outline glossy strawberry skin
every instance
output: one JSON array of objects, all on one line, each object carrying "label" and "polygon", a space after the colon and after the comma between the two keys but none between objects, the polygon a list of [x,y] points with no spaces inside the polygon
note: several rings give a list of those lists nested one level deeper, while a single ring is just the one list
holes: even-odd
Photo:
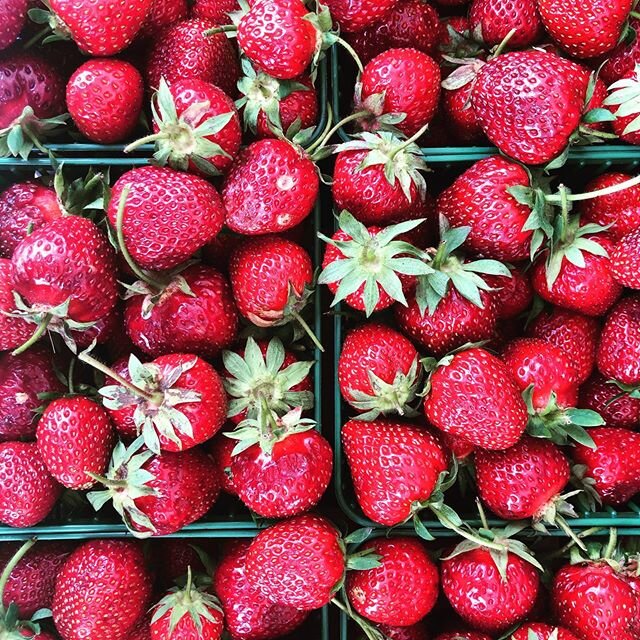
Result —
[{"label": "glossy strawberry skin", "polygon": [[375,94],[384,93],[383,113],[404,113],[406,117],[395,126],[409,138],[432,120],[436,110],[440,93],[440,71],[436,62],[429,56],[413,48],[398,48],[389,50],[377,56],[366,65],[362,74],[362,92],[361,97],[363,101]]},{"label": "glossy strawberry skin", "polygon": [[346,590],[349,600],[356,611],[373,622],[397,626],[407,626],[415,624],[427,615],[435,605],[438,595],[439,577],[437,567],[430,557],[423,543],[415,538],[397,537],[379,538],[366,543],[360,548],[380,556],[380,566],[372,569],[347,572]]},{"label": "glossy strawberry skin", "polygon": [[241,151],[225,180],[222,189],[222,195],[227,214],[225,220],[227,226],[233,231],[247,235],[260,235],[285,231],[294,227],[308,217],[312,210],[318,195],[319,180],[315,166],[303,150],[284,140],[276,139],[264,139],[253,143]]},{"label": "glossy strawberry skin", "polygon": [[614,49],[606,54],[605,61],[600,70],[599,76],[607,86],[608,86],[621,79],[626,75],[632,73],[636,64],[640,61],[640,39],[636,36],[640,28],[640,19],[633,17],[629,21],[629,26],[634,32],[630,42],[627,38]]},{"label": "glossy strawberry skin", "polygon": [[36,329],[36,325],[29,322],[24,319],[5,315],[15,312],[16,308],[13,289],[14,269],[10,260],[0,258],[0,351],[15,349],[24,343],[29,339]]},{"label": "glossy strawberry skin", "polygon": [[186,18],[189,12],[187,0],[152,0],[150,8],[138,34],[138,38],[152,38],[162,29]]},{"label": "glossy strawberry skin", "polygon": [[484,132],[480,123],[471,105],[470,100],[472,85],[468,84],[458,89],[448,89],[442,92],[441,101],[441,109],[446,121],[447,131],[458,141],[468,143],[481,141],[484,137]]},{"label": "glossy strawberry skin", "polygon": [[270,601],[304,610],[313,610],[328,604],[345,570],[345,559],[338,531],[329,521],[319,515],[307,514],[282,521],[259,533],[251,544],[246,557],[245,568],[248,582]]},{"label": "glossy strawberry skin", "polygon": [[577,640],[577,637],[566,628],[543,623],[539,623],[527,622],[518,628],[511,636],[516,640],[528,640],[530,634],[534,634],[538,640],[553,640],[555,637],[559,640]]},{"label": "glossy strawberry skin", "polygon": [[62,492],[62,488],[49,473],[37,449],[36,443],[7,442],[0,444],[0,521],[12,527],[27,527],[32,526],[43,520],[51,511]]},{"label": "glossy strawberry skin", "polygon": [[[342,441],[351,473],[358,502],[367,517],[384,526],[392,526],[405,522],[412,514],[412,504],[417,501],[426,501],[432,494],[439,476],[448,466],[447,454],[437,437],[430,431],[422,427],[398,421],[380,419],[370,422],[350,419],[342,428]],[[392,455],[399,462],[391,468],[388,464],[388,455]]]},{"label": "glossy strawberry skin", "polygon": [[529,207],[518,202],[507,190],[512,187],[530,187],[530,177],[524,167],[501,156],[492,156],[477,162],[456,179],[454,183],[441,194],[438,200],[438,215],[444,216],[452,227],[470,226],[471,230],[464,246],[468,250],[486,257],[506,261],[521,261],[529,257],[532,232],[522,230],[531,212]]},{"label": "glossy strawberry skin", "polygon": [[543,34],[543,28],[538,13],[535,0],[525,0],[517,3],[511,0],[473,0],[469,12],[470,27],[472,31],[480,29],[484,43],[490,47],[498,45],[504,40],[511,30],[516,29],[508,42],[509,48],[522,48],[527,47],[537,42]]},{"label": "glossy strawberry skin", "polygon": [[109,242],[94,223],[87,219],[76,216],[64,216],[36,229],[17,246],[12,257],[14,272],[14,288],[29,305],[57,306],[69,300],[68,317],[79,322],[94,322],[102,318],[112,311],[117,301],[115,254]]},{"label": "glossy strawberry skin", "polygon": [[572,452],[572,458],[577,464],[586,466],[584,476],[595,480],[594,487],[604,504],[619,507],[625,504],[640,491],[640,458],[638,447],[640,443],[640,434],[627,429],[619,429],[608,427],[600,427],[588,430],[596,445],[596,450],[578,444]]},{"label": "glossy strawberry skin", "polygon": [[54,190],[31,181],[13,184],[0,195],[0,257],[11,258],[15,247],[26,237],[28,229],[34,230],[46,223],[60,217],[62,213]]},{"label": "glossy strawberry skin", "polygon": [[246,558],[250,545],[249,541],[236,540],[227,547],[223,556],[214,573],[213,580],[214,589],[220,599],[224,612],[226,626],[233,640],[269,640],[288,633],[300,626],[307,616],[307,612],[298,610],[292,607],[276,604],[270,601],[251,585],[247,577],[246,566]]},{"label": "glossy strawberry skin", "polygon": [[184,538],[159,538],[153,540],[150,546],[154,554],[154,565],[156,586],[166,591],[175,585],[176,580],[186,577],[190,565],[194,574],[206,574],[207,570],[202,561],[201,552],[208,554],[213,550],[210,541],[204,540],[193,541]]},{"label": "glossy strawberry skin", "polygon": [[232,24],[228,14],[231,12],[239,10],[238,0],[196,0],[193,4],[192,11],[193,17],[198,18],[205,19],[219,25]]},{"label": "glossy strawberry skin", "polygon": [[399,0],[328,0],[324,3],[329,7],[334,22],[338,23],[342,32],[349,33],[361,31],[363,29],[386,17],[389,12],[398,4]]},{"label": "glossy strawberry skin", "polygon": [[0,9],[0,23],[3,27],[0,31],[0,51],[10,46],[16,41],[22,30],[26,21],[27,16],[28,0],[9,0],[4,3]]},{"label": "glossy strawberry skin", "polygon": [[487,549],[475,549],[441,561],[441,577],[444,594],[460,617],[475,629],[492,634],[500,633],[525,618],[534,605],[539,590],[539,580],[536,569],[524,560],[512,553],[508,554],[507,579],[503,580]]},{"label": "glossy strawberry skin", "polygon": [[237,442],[228,437],[223,432],[219,432],[207,445],[207,449],[216,467],[218,480],[222,490],[230,495],[237,495],[237,491],[231,474],[232,452]]},{"label": "glossy strawberry skin", "polygon": [[141,75],[134,66],[125,61],[93,59],[86,62],[77,69],[68,82],[66,94],[67,106],[75,124],[83,135],[91,141],[101,144],[111,144],[124,140],[132,133],[139,121],[144,95],[144,85]]},{"label": "glossy strawberry skin", "polygon": [[492,296],[496,309],[496,313],[499,320],[512,319],[522,314],[529,309],[533,299],[533,291],[527,271],[523,269],[513,267],[509,268],[511,276],[484,276],[485,282],[493,288]]},{"label": "glossy strawberry skin", "polygon": [[621,395],[620,389],[614,384],[608,383],[606,377],[597,372],[582,385],[580,390],[579,407],[593,410],[599,413],[608,427],[616,427],[630,429],[636,429],[640,424],[640,399],[635,399],[626,394]]},{"label": "glossy strawberry skin", "polygon": [[633,289],[640,289],[640,277],[637,272],[640,268],[640,229],[626,235],[619,240],[614,247],[611,253],[611,271],[613,276],[616,281],[626,287]]},{"label": "glossy strawberry skin", "polygon": [[270,453],[262,452],[259,445],[255,445],[232,457],[231,474],[238,497],[254,512],[264,518],[281,518],[301,514],[316,506],[324,493],[331,478],[332,464],[332,450],[328,442],[316,431],[311,430],[303,433],[293,433],[276,443]]},{"label": "glossy strawberry skin", "polygon": [[215,188],[203,179],[196,176],[164,167],[145,166],[133,169],[123,174],[114,185],[108,211],[109,221],[115,228],[119,203],[123,189],[128,186],[130,190],[126,203],[123,219],[123,230],[125,243],[134,260],[144,269],[155,270],[171,269],[191,257],[193,253],[215,237],[223,226],[225,212],[222,201]]},{"label": "glossy strawberry skin", "polygon": [[143,616],[151,598],[151,578],[146,569],[142,548],[133,542],[114,540],[94,540],[82,544],[69,557],[57,578],[52,610],[56,626],[61,635],[69,640],[80,640],[84,637],[90,637],[94,640],[113,640],[120,637],[125,638]]},{"label": "glossy strawberry skin", "polygon": [[485,505],[500,518],[511,520],[527,519],[541,516],[544,510],[562,491],[569,482],[570,472],[569,462],[559,447],[551,442],[525,435],[515,446],[503,451],[494,451],[478,450],[474,455],[477,484],[480,497]]},{"label": "glossy strawberry skin", "polygon": [[448,365],[438,367],[431,377],[431,389],[425,400],[424,406],[425,414],[430,423],[447,433],[463,436],[474,445],[491,450],[502,450],[514,445],[519,440],[527,425],[527,410],[519,390],[504,363],[483,349],[472,348],[455,354]]}]

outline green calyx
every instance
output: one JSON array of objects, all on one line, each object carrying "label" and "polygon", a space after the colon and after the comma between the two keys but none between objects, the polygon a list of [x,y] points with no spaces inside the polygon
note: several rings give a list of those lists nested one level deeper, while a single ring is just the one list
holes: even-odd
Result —
[{"label": "green calyx", "polygon": [[636,132],[640,130],[640,63],[636,63],[633,77],[622,79],[612,84],[609,88],[609,96],[604,100],[604,105],[617,107],[615,114],[615,118],[619,118],[631,116],[637,116],[628,123],[623,132],[624,135]]},{"label": "green calyx", "polygon": [[[479,72],[486,63],[486,61],[480,58],[443,55],[444,60],[451,65],[457,66],[441,83],[442,87],[447,90],[457,90],[475,82]],[[470,96],[468,103],[464,108],[470,107]]]},{"label": "green calyx", "polygon": [[70,114],[64,114],[46,119],[40,119],[36,117],[31,106],[26,106],[20,116],[7,127],[0,130],[0,157],[18,157],[27,160],[34,147],[47,156],[53,157],[52,153],[44,147],[41,141],[48,137],[57,133],[60,127],[65,125]]},{"label": "green calyx", "polygon": [[[192,291],[187,282],[180,272],[190,265],[190,262],[185,265],[181,265],[178,271],[174,271],[173,275],[169,275],[168,283],[164,284],[159,282],[151,284],[149,281],[138,280],[131,284],[121,283],[125,289],[125,294],[121,297],[125,300],[138,296],[143,296],[143,301],[141,307],[141,317],[145,319],[150,319],[154,307],[161,305],[173,295],[179,292],[194,298],[196,294]],[[156,284],[163,284],[159,289]]]},{"label": "green calyx", "polygon": [[442,54],[444,59],[448,61],[449,58],[460,59],[471,59],[481,55],[485,52],[481,30],[480,24],[472,34],[468,31],[459,32],[452,26],[449,23],[446,28],[449,38],[449,42],[440,44],[439,49]]},{"label": "green calyx", "polygon": [[191,161],[202,173],[213,176],[221,175],[219,171],[212,163],[211,159],[220,156],[227,158],[232,157],[219,145],[208,138],[217,134],[232,120],[234,113],[230,112],[210,117],[206,115],[210,107],[209,101],[193,103],[179,116],[169,86],[164,78],[161,78],[159,87],[151,102],[153,120],[159,131],[136,141],[123,150],[128,153],[142,144],[154,142],[156,147],[153,158],[161,166],[168,165],[175,169],[186,171]]},{"label": "green calyx", "polygon": [[584,543],[572,530],[565,519],[565,517],[576,518],[578,516],[573,505],[567,500],[580,494],[582,490],[576,490],[567,493],[555,496],[552,500],[543,506],[533,518],[532,527],[535,531],[548,534],[547,525],[555,526],[562,530],[576,545],[585,550],[586,550]]},{"label": "green calyx", "polygon": [[46,8],[33,8],[28,11],[28,15],[32,22],[41,25],[45,25],[43,29],[37,33],[33,39],[26,44],[26,49],[43,37],[42,44],[46,44],[63,40],[72,40],[71,31],[58,15],[52,10],[47,0],[41,0],[41,4]]},{"label": "green calyx", "polygon": [[319,276],[318,284],[340,283],[331,306],[335,305],[364,286],[363,296],[366,315],[372,314],[380,299],[380,287],[392,298],[406,306],[407,303],[398,274],[412,276],[426,275],[432,271],[424,259],[424,253],[409,243],[397,239],[398,236],[417,227],[424,219],[408,221],[387,227],[377,234],[371,234],[365,226],[354,218],[349,212],[343,210],[338,219],[340,229],[351,238],[347,240],[335,240],[322,234],[318,234],[322,240],[338,249],[345,256],[328,265]]},{"label": "green calyx", "polygon": [[69,182],[65,179],[63,174],[64,164],[60,164],[55,173],[53,184],[57,197],[59,206],[65,215],[76,215],[93,219],[102,216],[108,205],[110,194],[108,169],[104,172],[95,172],[91,167],[86,175]]},{"label": "green calyx", "polygon": [[312,24],[316,30],[316,45],[313,58],[311,64],[311,76],[314,83],[317,76],[318,66],[326,51],[335,44],[344,42],[339,36],[338,30],[334,28],[333,20],[327,5],[316,2],[314,11],[309,12],[304,18]]}]

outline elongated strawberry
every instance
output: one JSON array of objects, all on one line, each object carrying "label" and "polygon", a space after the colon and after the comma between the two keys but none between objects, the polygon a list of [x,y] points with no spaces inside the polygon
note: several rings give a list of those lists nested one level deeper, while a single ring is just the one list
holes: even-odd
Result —
[{"label": "elongated strawberry", "polygon": [[609,382],[606,377],[597,372],[582,385],[580,390],[579,407],[593,410],[600,414],[604,421],[606,426],[634,429],[640,424],[640,399],[633,397],[628,393],[622,393],[618,386]]},{"label": "elongated strawberry", "polygon": [[515,6],[510,4],[510,0],[473,0],[469,10],[470,29],[479,36],[487,46],[492,47],[500,44],[513,29],[514,31],[506,45],[511,48],[524,48],[536,43],[543,34],[543,28],[538,12],[535,0],[526,0]]},{"label": "elongated strawberry", "polygon": [[380,1],[372,0],[327,0],[326,4],[329,8],[334,19],[345,33],[357,32],[386,17],[391,10],[398,4],[399,0],[384,0]]},{"label": "elongated strawberry", "polygon": [[3,26],[0,32],[0,50],[6,49],[16,41],[22,30],[26,21],[28,5],[27,0],[10,0],[4,4],[0,10],[0,22]]}]

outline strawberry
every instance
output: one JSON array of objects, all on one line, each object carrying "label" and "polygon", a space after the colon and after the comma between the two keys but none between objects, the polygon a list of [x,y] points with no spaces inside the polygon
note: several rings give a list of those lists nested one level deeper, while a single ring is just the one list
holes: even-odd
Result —
[{"label": "strawberry", "polygon": [[516,640],[578,640],[568,629],[563,627],[550,625],[545,623],[535,622],[527,622],[518,628],[511,636]]},{"label": "strawberry", "polygon": [[235,442],[227,436],[227,432],[221,432],[214,437],[209,443],[207,448],[210,455],[216,466],[218,481],[223,491],[231,495],[237,495],[237,491],[234,484],[231,474],[232,452],[235,446]]},{"label": "strawberry", "polygon": [[635,66],[640,60],[640,39],[636,36],[640,27],[640,19],[635,17],[631,17],[627,36],[611,51],[607,53],[604,59],[604,63],[600,69],[599,76],[607,86],[608,86],[621,79],[633,71]]},{"label": "strawberry", "polygon": [[25,237],[29,228],[33,230],[61,216],[62,211],[54,190],[34,182],[30,181],[13,184],[0,195],[0,257],[11,258],[15,248]]},{"label": "strawberry", "polygon": [[614,117],[612,124],[613,133],[623,141],[635,145],[640,144],[640,135],[639,131],[640,123],[640,105],[639,101],[640,91],[640,64],[636,64],[635,68],[609,87],[610,94],[604,101],[604,105],[609,107]]},{"label": "strawberry", "polygon": [[626,287],[634,289],[640,289],[640,280],[638,274],[638,269],[640,266],[640,228],[622,237],[614,246],[610,256],[611,260],[611,271],[613,276],[616,281]]},{"label": "strawberry", "polygon": [[553,307],[550,311],[542,313],[535,318],[528,327],[527,336],[542,340],[561,350],[569,360],[576,374],[577,383],[582,384],[591,375],[595,364],[597,344],[600,331],[599,324],[596,319],[557,307]]},{"label": "strawberry", "polygon": [[147,86],[155,90],[160,87],[160,80],[163,76],[169,85],[179,80],[198,79],[214,84],[232,97],[236,95],[236,83],[240,74],[238,59],[233,46],[223,33],[208,37],[203,35],[206,30],[215,27],[214,23],[204,19],[191,19],[174,23],[162,32],[161,36],[154,40],[147,59],[146,76]]},{"label": "strawberry", "polygon": [[596,446],[595,450],[581,445],[576,446],[572,453],[572,457],[576,465],[574,472],[591,494],[595,492],[598,503],[616,507],[624,505],[640,491],[640,460],[637,452],[640,441],[640,434],[629,430],[609,427],[590,429],[590,434]]},{"label": "strawberry", "polygon": [[365,543],[359,551],[369,553],[378,557],[378,566],[370,569],[347,572],[346,592],[352,606],[359,614],[376,623],[398,626],[407,626],[415,624],[427,615],[435,605],[438,594],[439,579],[437,566],[431,559],[423,543],[413,538],[396,536],[388,538],[379,538]]},{"label": "strawberry", "polygon": [[481,348],[470,348],[445,357],[430,375],[424,405],[425,414],[429,422],[446,433],[462,436],[474,445],[491,450],[502,450],[512,446],[520,439],[527,425],[527,408],[506,365],[493,355]]},{"label": "strawberry", "polygon": [[[447,469],[447,454],[436,436],[425,428],[406,423],[389,420],[366,421],[362,420],[350,420],[341,428],[342,441],[353,481],[358,503],[367,517],[378,523],[388,527],[403,523],[429,503],[429,499],[437,492],[439,478]],[[399,461],[399,465],[392,468],[388,464],[389,454]]]},{"label": "strawberry", "polygon": [[33,327],[28,321],[15,315],[16,307],[15,294],[13,290],[14,270],[13,266],[10,260],[0,258],[0,350],[16,349],[26,342],[33,333]]},{"label": "strawberry", "polygon": [[128,62],[108,59],[92,59],[80,66],[71,77],[67,85],[66,96],[68,109],[76,126],[88,140],[101,144],[110,144],[122,141],[130,135],[138,124],[141,112],[144,94],[144,86],[142,77],[136,68]]},{"label": "strawberry", "polygon": [[[603,233],[615,243],[627,234],[640,228],[640,185],[635,185],[616,192],[586,200],[579,203],[579,208],[582,219],[606,227]],[[609,172],[596,177],[588,182],[584,190],[587,193],[621,184],[633,177],[629,174],[617,172]]]},{"label": "strawberry", "polygon": [[418,145],[412,144],[404,146],[404,142],[389,132],[362,133],[349,142],[338,145],[333,176],[332,194],[337,210],[346,210],[362,223],[369,225],[378,224],[383,225],[415,218],[412,212],[421,209],[426,197],[426,182],[420,172],[428,170]]},{"label": "strawberry", "polygon": [[302,148],[284,139],[270,139],[255,141],[241,151],[225,179],[222,189],[222,196],[226,212],[225,223],[232,231],[248,235],[260,235],[281,232],[293,228],[309,216],[318,197],[319,179],[315,165]]},{"label": "strawberry", "polygon": [[187,0],[152,0],[150,8],[138,34],[138,38],[152,38],[164,28],[186,18],[189,12]]},{"label": "strawberry", "polygon": [[0,355],[0,437],[1,441],[16,440],[34,440],[36,431],[36,417],[35,410],[41,405],[40,394],[60,393],[64,388],[56,376],[52,363],[52,354],[44,349],[36,347],[21,355],[13,356],[7,353]]},{"label": "strawberry", "polygon": [[122,175],[114,185],[108,209],[109,220],[114,227],[118,228],[118,215],[121,210],[123,239],[126,248],[138,265],[144,269],[161,270],[173,268],[191,257],[193,253],[215,237],[222,227],[224,219],[224,207],[216,189],[202,178],[163,167],[146,166],[133,169]]},{"label": "strawberry", "polygon": [[582,385],[580,390],[579,407],[593,410],[600,414],[607,426],[631,429],[637,428],[640,423],[640,399],[633,397],[629,394],[622,393],[617,385],[608,382],[607,378],[596,372],[593,376]]},{"label": "strawberry", "polygon": [[640,385],[640,363],[638,359],[638,350],[640,346],[640,297],[630,297],[622,300],[614,306],[607,318],[603,327],[597,353],[597,365],[600,372],[605,376],[616,380],[626,385]]},{"label": "strawberry", "polygon": [[264,597],[276,604],[293,607],[305,611],[319,608],[329,603],[342,581],[345,569],[345,551],[339,532],[327,519],[317,515],[305,514],[282,521],[260,532],[252,542],[247,552],[245,566],[247,581]]},{"label": "strawberry", "polygon": [[275,638],[289,633],[301,625],[308,613],[289,606],[273,603],[249,582],[246,569],[246,560],[250,545],[250,541],[235,541],[227,547],[223,556],[214,573],[213,584],[215,591],[220,599],[224,613],[225,625],[233,640],[264,639]]},{"label": "strawberry", "polygon": [[194,448],[180,453],[164,452],[159,456],[141,446],[143,441],[139,437],[129,448],[120,442],[115,447],[106,477],[94,476],[104,486],[106,490],[93,491],[86,495],[93,507],[97,510],[110,501],[134,536],[142,538],[154,535],[158,536],[173,533],[194,522],[204,515],[214,504],[220,492],[212,460],[201,449]]},{"label": "strawberry", "polygon": [[338,379],[341,395],[349,404],[360,412],[359,419],[366,420],[373,420],[381,414],[396,413],[411,416],[417,414],[411,405],[416,399],[421,378],[420,357],[412,343],[400,333],[384,325],[371,323],[359,326],[346,336],[338,362]]},{"label": "strawberry", "polygon": [[131,541],[109,540],[93,540],[80,545],[69,557],[57,577],[52,609],[54,621],[61,636],[68,640],[81,640],[89,637],[93,640],[112,640],[126,637],[144,614],[151,596],[151,577],[147,572],[141,547]]},{"label": "strawberry", "polygon": [[512,267],[509,268],[510,276],[501,276],[487,277],[486,281],[493,289],[493,299],[496,310],[498,320],[512,319],[522,314],[530,308],[533,298],[533,291],[527,271]]},{"label": "strawberry", "polygon": [[480,632],[476,631],[457,631],[452,631],[438,634],[434,640],[490,640],[490,637]]},{"label": "strawberry", "polygon": [[30,527],[42,521],[51,511],[62,492],[62,488],[50,475],[38,451],[36,443],[5,442],[0,445],[0,507],[0,522],[15,527]]},{"label": "strawberry", "polygon": [[81,396],[56,398],[45,409],[38,423],[36,435],[39,453],[52,476],[65,487],[77,490],[88,489],[96,483],[87,473],[101,474],[105,472],[115,441],[115,432],[105,409],[88,398]]},{"label": "strawberry", "polygon": [[152,640],[151,636],[150,627],[150,616],[148,615],[139,620],[135,627],[132,630],[125,638],[125,640]]},{"label": "strawberry", "polygon": [[136,346],[151,357],[173,353],[195,353],[205,356],[212,357],[235,342],[238,329],[238,315],[229,284],[224,276],[214,269],[200,265],[193,265],[176,275],[164,288],[158,289],[142,281],[138,281],[128,287],[125,311],[125,322],[127,333]]},{"label": "strawberry", "polygon": [[3,27],[0,31],[0,50],[5,49],[13,44],[18,38],[25,24],[27,15],[28,4],[28,0],[9,0],[0,7],[0,23]]},{"label": "strawberry", "polygon": [[467,143],[477,142],[484,139],[484,131],[471,105],[471,99],[472,83],[466,84],[459,88],[450,88],[453,86],[445,79],[442,86],[447,90],[441,93],[441,108],[446,121],[447,130],[457,141]]},{"label": "strawberry", "polygon": [[339,26],[341,32],[348,33],[360,31],[376,22],[381,20],[386,17],[389,13],[399,2],[399,0],[326,0],[325,4],[328,6],[334,20]]},{"label": "strawberry", "polygon": [[208,592],[206,588],[197,586],[192,579],[191,567],[189,567],[186,585],[182,588],[178,586],[172,587],[152,609],[153,614],[150,625],[151,640],[166,640],[191,637],[203,640],[217,640],[221,638],[224,626],[222,609],[216,596]]},{"label": "strawberry", "polygon": [[506,45],[511,48],[524,48],[536,43],[541,37],[543,33],[543,28],[536,6],[536,0],[525,0],[514,6],[509,0],[473,0],[469,10],[470,29],[489,47],[499,45],[511,31],[515,30]]},{"label": "strawberry", "polygon": [[389,640],[429,640],[429,635],[427,634],[426,625],[421,622],[414,625],[401,627],[385,625],[379,625],[378,628]]},{"label": "strawberry", "polygon": [[537,0],[537,6],[540,18],[546,30],[558,45],[572,56],[580,58],[592,58],[611,51],[619,43],[633,4],[632,0],[587,0],[578,7],[569,0]]},{"label": "strawberry", "polygon": [[155,585],[167,591],[177,583],[183,582],[190,568],[194,574],[205,574],[211,570],[211,565],[208,553],[210,549],[209,541],[203,540],[192,541],[184,538],[157,538],[150,543],[154,553]]},{"label": "strawberry", "polygon": [[217,25],[232,24],[229,14],[240,9],[238,0],[195,0],[192,9],[192,15],[196,18],[205,19],[212,22]]}]

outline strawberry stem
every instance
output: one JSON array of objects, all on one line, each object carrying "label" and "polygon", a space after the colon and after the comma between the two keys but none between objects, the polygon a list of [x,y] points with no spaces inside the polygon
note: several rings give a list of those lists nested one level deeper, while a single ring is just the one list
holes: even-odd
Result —
[{"label": "strawberry stem", "polygon": [[46,331],[49,324],[53,318],[52,314],[46,314],[43,319],[38,325],[36,329],[29,339],[11,353],[14,356],[19,355],[27,350],[37,342],[43,335]]},{"label": "strawberry stem", "polygon": [[4,593],[6,585],[11,574],[17,565],[23,558],[29,550],[33,547],[36,542],[36,537],[25,542],[8,562],[0,576],[0,618],[4,619],[6,616],[6,609],[4,605]]},{"label": "strawberry stem", "polygon": [[323,148],[328,140],[342,127],[350,122],[370,115],[369,110],[361,110],[350,115],[344,118],[333,126],[328,132],[324,132],[315,142],[306,149],[308,155],[312,155],[312,152]]},{"label": "strawberry stem", "polygon": [[154,133],[134,141],[125,147],[123,150],[125,153],[129,153],[138,147],[149,143],[153,143],[157,140],[162,138],[165,135],[161,132],[157,133]]},{"label": "strawberry stem", "polygon": [[610,559],[613,555],[617,542],[617,528],[611,528],[610,533],[609,540],[603,554],[603,559]]},{"label": "strawberry stem", "polygon": [[213,28],[205,30],[202,35],[205,37],[208,37],[222,33],[237,32],[237,25],[225,25],[223,26],[217,26]]},{"label": "strawberry stem", "polygon": [[[618,184],[608,187],[590,192],[579,194],[566,194],[567,201],[574,202],[588,200],[613,194],[640,184],[640,175]],[[554,204],[562,204],[562,193],[545,195],[547,202]]]},{"label": "strawberry stem", "polygon": [[389,158],[392,159],[399,153],[415,142],[427,131],[429,127],[429,123],[427,123],[412,136],[392,150],[394,151],[389,154]]},{"label": "strawberry stem", "polygon": [[351,610],[351,608],[346,606],[336,598],[332,598],[331,603],[335,605],[357,624],[361,628],[368,640],[383,640],[387,638],[380,631],[376,629],[366,620]]},{"label": "strawberry stem", "polygon": [[509,31],[505,37],[500,43],[493,54],[491,55],[491,59],[495,58],[501,54],[507,45],[510,40],[516,32],[515,28]]},{"label": "strawberry stem", "polygon": [[323,346],[315,335],[312,329],[300,314],[300,313],[296,311],[292,311],[291,314],[293,317],[300,325],[312,341],[313,343],[321,352],[325,351]]},{"label": "strawberry stem", "polygon": [[351,46],[351,45],[340,37],[337,37],[336,43],[341,45],[350,55],[356,64],[358,68],[360,73],[363,73],[364,69],[363,65],[359,57],[356,52]]},{"label": "strawberry stem", "polygon": [[587,551],[587,547],[582,541],[572,530],[564,518],[560,515],[556,515],[554,522],[558,528],[559,528],[584,551]]}]

